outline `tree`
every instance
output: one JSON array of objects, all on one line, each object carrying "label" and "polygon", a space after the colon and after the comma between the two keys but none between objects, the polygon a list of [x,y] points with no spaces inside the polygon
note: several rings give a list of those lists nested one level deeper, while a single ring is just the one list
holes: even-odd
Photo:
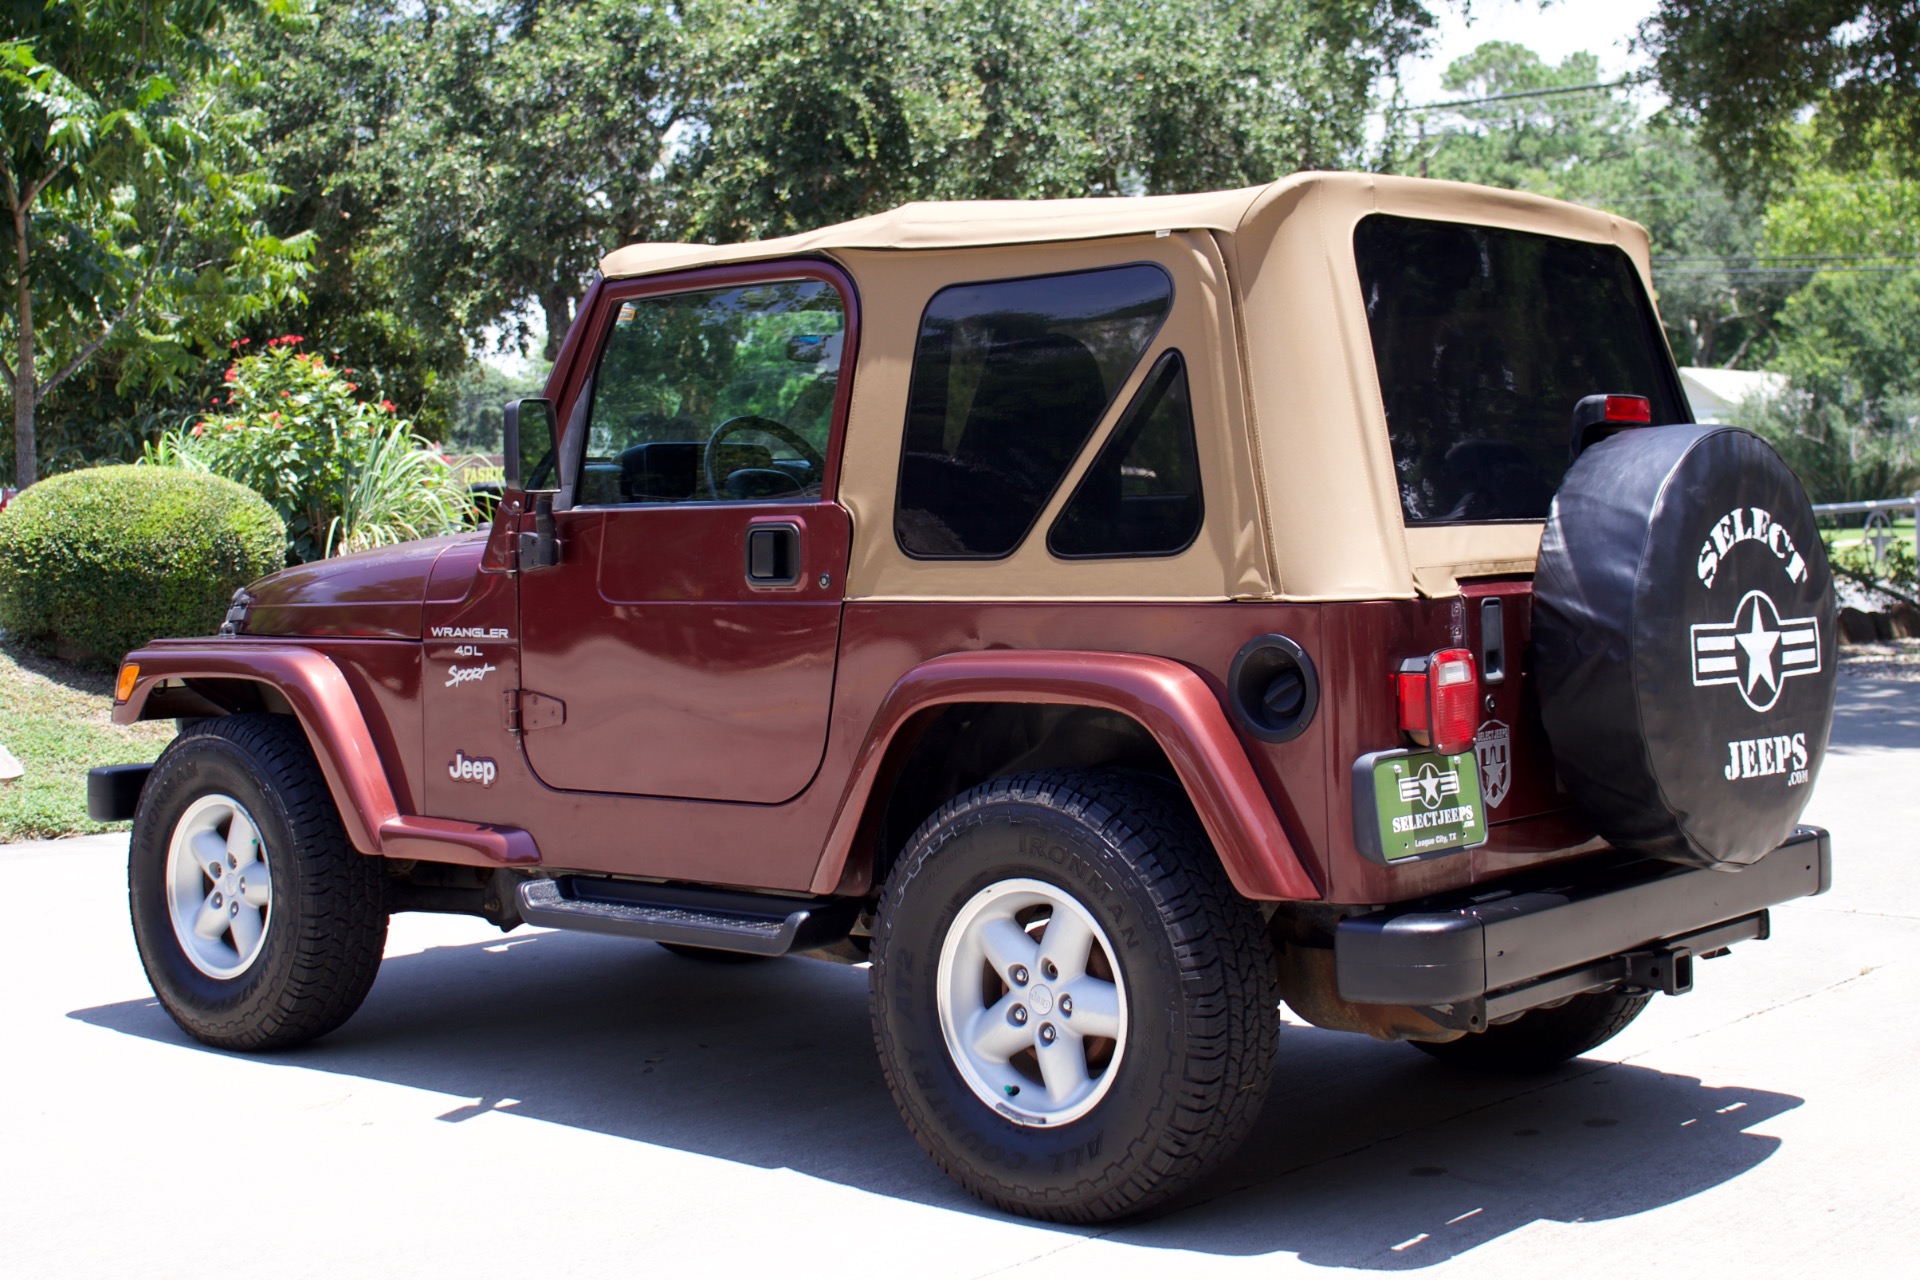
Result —
[{"label": "tree", "polygon": [[111,343],[126,344],[121,376],[166,387],[181,385],[196,350],[210,354],[230,322],[289,293],[300,272],[305,241],[268,235],[258,219],[272,188],[244,141],[247,121],[229,101],[240,73],[210,43],[232,9],[253,0],[109,0],[85,6],[9,0],[11,38],[0,42],[0,144],[8,222],[1,280],[12,296],[7,316],[12,353],[0,366],[12,393],[16,482],[25,486],[38,476],[34,421],[39,402]]},{"label": "tree", "polygon": [[1664,0],[1640,30],[1641,45],[1653,54],[1654,73],[1680,118],[1698,127],[1700,143],[1736,180],[1763,183],[1792,168],[1794,125],[1809,108],[1818,108],[1818,127],[1832,140],[1834,160],[1846,169],[1866,165],[1881,148],[1902,174],[1920,177],[1920,7],[1911,0]]},{"label": "tree", "polygon": [[1415,134],[1392,139],[1399,166],[1428,176],[1525,190],[1623,213],[1648,226],[1660,311],[1680,363],[1749,368],[1769,351],[1774,315],[1796,280],[1761,270],[1761,205],[1756,197],[1728,191],[1686,128],[1660,116],[1643,122],[1624,85],[1602,85],[1597,57],[1578,52],[1551,66],[1528,48],[1507,42],[1488,42],[1449,66],[1443,80],[1446,89],[1472,105],[1417,113],[1399,125]]},{"label": "tree", "polygon": [[694,81],[698,126],[677,166],[695,235],[725,239],[780,234],[880,211],[907,200],[1155,193],[1267,182],[1297,169],[1357,160],[1374,85],[1426,39],[1432,16],[1415,0],[1201,0],[1179,5],[1138,0],[948,0],[813,0],[689,9],[700,52]]}]

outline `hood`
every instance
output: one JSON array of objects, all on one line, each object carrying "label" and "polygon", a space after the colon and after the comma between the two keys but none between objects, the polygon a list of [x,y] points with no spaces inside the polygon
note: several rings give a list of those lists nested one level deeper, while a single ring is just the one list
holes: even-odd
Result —
[{"label": "hood", "polygon": [[423,605],[432,584],[458,578],[456,594],[462,596],[485,546],[485,533],[471,533],[404,543],[293,567],[265,577],[245,589],[250,602],[242,632],[248,635],[320,636],[419,640],[422,635]]}]

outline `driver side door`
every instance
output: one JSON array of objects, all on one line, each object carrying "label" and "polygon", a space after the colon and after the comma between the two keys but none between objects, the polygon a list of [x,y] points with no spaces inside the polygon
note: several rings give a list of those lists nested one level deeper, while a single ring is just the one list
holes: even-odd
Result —
[{"label": "driver side door", "polygon": [[854,321],[851,286],[825,264],[806,263],[607,288],[597,338],[570,393],[563,487],[555,513],[561,563],[520,573],[522,748],[540,780],[557,789],[753,803],[781,803],[804,791],[825,751],[851,521],[831,499],[835,458],[847,404]]}]

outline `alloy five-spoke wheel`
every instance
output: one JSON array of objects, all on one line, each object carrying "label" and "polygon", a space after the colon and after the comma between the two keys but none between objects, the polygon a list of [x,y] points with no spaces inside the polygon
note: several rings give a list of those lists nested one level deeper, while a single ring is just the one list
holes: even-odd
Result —
[{"label": "alloy five-spoke wheel", "polygon": [[1118,1078],[1126,1031],[1126,1000],[1108,935],[1082,905],[1055,885],[1028,877],[1000,881],[979,891],[959,912],[942,946],[936,989],[941,1027],[949,1051],[964,1080],[980,1100],[1020,1124],[1068,1124],[1093,1110]]},{"label": "alloy five-spoke wheel", "polygon": [[1271,940],[1256,908],[1236,894],[1184,797],[1160,780],[1136,774],[1059,771],[1000,777],[953,798],[921,826],[887,876],[872,945],[871,1004],[876,1044],[889,1087],[911,1131],[937,1163],[974,1194],[1008,1210],[1059,1220],[1100,1222],[1160,1204],[1203,1176],[1237,1146],[1256,1116],[1268,1082],[1278,1025],[1278,996]]},{"label": "alloy five-spoke wheel", "polygon": [[236,799],[216,792],[193,801],[175,825],[169,845],[165,875],[175,935],[187,959],[204,974],[217,979],[231,979],[245,972],[261,954],[272,905],[271,867],[254,819]]},{"label": "alloy five-spoke wheel", "polygon": [[292,1046],[323,1034],[345,1021],[364,999],[380,964],[387,927],[386,867],[352,847],[308,741],[291,716],[245,714],[210,719],[187,727],[164,752],[142,790],[129,845],[129,899],[142,964],[164,1008],[190,1035],[223,1048],[258,1049]]}]

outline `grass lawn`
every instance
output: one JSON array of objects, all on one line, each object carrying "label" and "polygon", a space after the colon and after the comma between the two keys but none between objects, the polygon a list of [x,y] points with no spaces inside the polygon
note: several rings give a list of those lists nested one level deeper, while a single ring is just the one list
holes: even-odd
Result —
[{"label": "grass lawn", "polygon": [[25,766],[22,778],[0,782],[0,843],[114,829],[90,822],[86,816],[85,783],[87,769],[97,765],[152,761],[174,733],[171,720],[121,727],[110,723],[112,674],[84,670],[31,655],[0,633],[0,740]]}]

